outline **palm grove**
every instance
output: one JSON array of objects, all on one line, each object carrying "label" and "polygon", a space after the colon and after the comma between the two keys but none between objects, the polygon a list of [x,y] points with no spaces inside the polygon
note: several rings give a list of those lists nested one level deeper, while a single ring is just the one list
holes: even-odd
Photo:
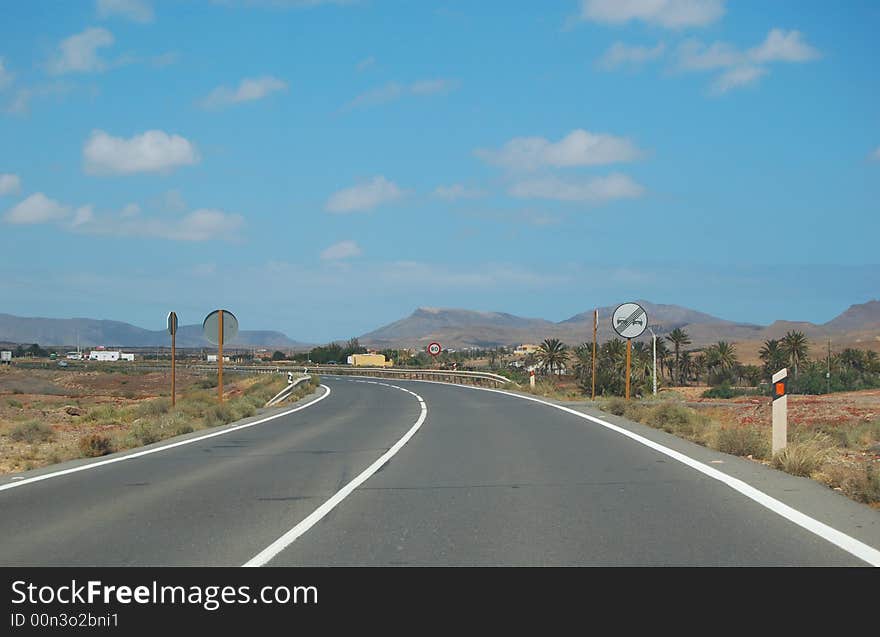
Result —
[{"label": "palm grove", "polygon": [[[811,359],[808,340],[802,331],[789,331],[783,338],[764,341],[759,354],[762,365],[744,365],[738,360],[735,344],[721,340],[705,348],[687,349],[692,342],[686,330],[677,327],[663,337],[658,337],[656,345],[658,384],[669,386],[705,384],[716,388],[709,395],[721,397],[736,393],[733,387],[757,387],[781,368],[788,367],[791,371],[790,392],[816,394],[831,391],[855,390],[880,386],[880,359],[876,352],[849,348],[834,354]],[[540,373],[555,375],[565,372],[571,362],[580,389],[587,394],[591,392],[593,380],[593,343],[586,342],[572,348],[554,337],[543,341],[534,357]],[[626,361],[626,343],[617,337],[596,347],[596,394],[605,396],[622,395],[625,389]],[[637,341],[632,345],[631,382],[633,394],[647,395],[651,391],[653,368],[652,343]]]}]

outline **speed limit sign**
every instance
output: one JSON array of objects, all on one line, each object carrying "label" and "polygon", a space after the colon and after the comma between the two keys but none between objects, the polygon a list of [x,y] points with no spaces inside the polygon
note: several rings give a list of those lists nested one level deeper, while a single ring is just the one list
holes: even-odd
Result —
[{"label": "speed limit sign", "polygon": [[430,355],[435,357],[440,354],[442,350],[441,345],[437,342],[432,342],[427,346],[427,351]]}]

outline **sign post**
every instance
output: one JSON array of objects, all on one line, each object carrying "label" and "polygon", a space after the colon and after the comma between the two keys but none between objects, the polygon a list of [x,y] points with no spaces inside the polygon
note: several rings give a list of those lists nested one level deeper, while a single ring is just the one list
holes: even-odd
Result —
[{"label": "sign post", "polygon": [[632,347],[631,340],[641,335],[647,327],[648,319],[646,311],[639,304],[629,302],[619,305],[612,315],[612,326],[616,333],[627,340],[626,353],[625,386],[625,398],[629,401],[631,392],[631,357]]},{"label": "sign post", "polygon": [[591,400],[595,400],[596,394],[596,364],[597,342],[598,316],[598,309],[594,309],[593,334],[592,361],[592,381]]},{"label": "sign post", "polygon": [[427,348],[427,352],[432,358],[432,366],[436,366],[436,357],[442,352],[442,348],[439,342],[431,342]]},{"label": "sign post", "polygon": [[218,309],[212,312],[206,317],[203,323],[203,334],[208,341],[214,344],[218,345],[218,398],[221,403],[223,400],[223,382],[222,378],[223,366],[223,347],[224,343],[232,340],[238,335],[238,322],[235,316],[227,310]]},{"label": "sign post", "polygon": [[171,337],[171,389],[172,407],[174,407],[176,403],[176,384],[175,380],[176,356],[176,333],[178,325],[178,319],[176,313],[172,311],[167,314],[167,329]]},{"label": "sign post", "polygon": [[773,398],[772,403],[772,453],[774,454],[786,448],[787,444],[787,387],[788,371],[786,367],[772,375]]}]

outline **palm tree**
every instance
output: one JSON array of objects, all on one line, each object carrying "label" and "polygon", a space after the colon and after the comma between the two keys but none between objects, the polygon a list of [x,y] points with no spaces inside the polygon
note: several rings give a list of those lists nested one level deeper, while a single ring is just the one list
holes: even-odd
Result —
[{"label": "palm tree", "polygon": [[764,342],[759,352],[759,357],[764,364],[763,366],[765,376],[769,377],[777,371],[786,366],[786,357],[780,341],[776,339],[771,339]]},{"label": "palm tree", "polygon": [[710,385],[712,375],[724,377],[734,370],[738,363],[734,345],[724,341],[720,341],[715,344],[707,348],[705,352],[705,362],[710,375]]},{"label": "palm tree", "polygon": [[674,345],[674,355],[675,365],[680,385],[681,381],[680,352],[682,347],[691,344],[691,340],[687,332],[680,328],[675,328],[665,338]]},{"label": "palm tree", "polygon": [[664,367],[669,361],[670,352],[666,346],[665,341],[661,339],[657,339],[656,344],[657,365],[660,376],[662,379]]},{"label": "palm tree", "polygon": [[563,342],[556,338],[551,338],[543,340],[536,354],[542,366],[548,369],[552,375],[555,370],[559,370],[567,360],[569,355],[568,348]]},{"label": "palm tree", "polygon": [[807,359],[808,353],[808,341],[804,333],[797,331],[789,331],[781,340],[781,348],[785,355],[788,362],[794,369],[794,376],[798,376],[798,365],[802,363]]}]

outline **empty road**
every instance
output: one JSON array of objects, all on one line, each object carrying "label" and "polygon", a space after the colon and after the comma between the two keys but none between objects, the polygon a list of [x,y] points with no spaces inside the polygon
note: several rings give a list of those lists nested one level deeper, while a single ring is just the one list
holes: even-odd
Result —
[{"label": "empty road", "polygon": [[[501,393],[435,383],[326,377],[319,401],[262,423],[264,418],[290,409],[273,410],[204,439],[205,431],[150,446],[157,451],[122,461],[81,461],[0,479],[0,565],[602,565],[856,566],[880,563],[880,513],[850,501],[820,485],[697,446],[596,411],[604,425],[543,403]],[[167,449],[168,443],[192,440]]]}]

